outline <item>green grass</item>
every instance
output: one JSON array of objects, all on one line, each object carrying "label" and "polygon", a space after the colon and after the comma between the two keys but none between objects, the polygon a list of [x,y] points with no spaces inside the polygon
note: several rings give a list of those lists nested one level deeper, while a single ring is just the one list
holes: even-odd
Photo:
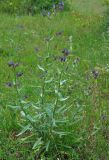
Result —
[{"label": "green grass", "polygon": [[[71,11],[59,13],[55,16],[52,15],[50,19],[47,17],[42,17],[41,15],[16,17],[3,14],[0,15],[0,107],[0,155],[0,159],[14,160],[32,160],[37,153],[45,146],[49,143],[48,151],[46,148],[46,152],[42,152],[41,156],[42,160],[46,159],[51,160],[59,158],[64,159],[65,155],[71,160],[109,160],[109,126],[108,114],[109,112],[109,93],[108,89],[109,85],[109,68],[108,64],[109,54],[108,55],[109,50],[108,43],[109,39],[104,29],[107,22],[105,16],[106,7],[103,5],[103,1],[96,0],[96,2],[91,0],[85,1],[78,1],[74,0]],[[63,56],[62,50],[65,48],[71,50],[65,62],[61,62],[59,58]],[[7,65],[9,61],[19,62],[19,66],[14,70]],[[24,127],[29,124],[31,127],[25,133],[20,136],[17,136]],[[23,72],[23,76],[16,79],[14,75],[18,72]],[[36,140],[40,140],[41,137],[41,144],[38,144],[33,150],[32,148]],[[14,83],[14,86],[10,87],[7,86],[8,81]],[[40,116],[41,112],[45,115],[40,118],[34,116]],[[27,115],[27,117],[22,115],[22,109]],[[56,35],[56,33],[62,31],[62,35]],[[42,130],[41,132],[37,131],[37,127]],[[39,48],[39,52],[36,52],[35,48]],[[50,41],[46,41],[46,38],[50,38]],[[51,80],[47,84],[47,80]],[[29,114],[31,118],[27,118]],[[52,124],[56,122],[56,126]],[[62,99],[67,97],[69,99]],[[47,158],[44,157],[46,153]],[[26,140],[25,137],[29,137]]]}]

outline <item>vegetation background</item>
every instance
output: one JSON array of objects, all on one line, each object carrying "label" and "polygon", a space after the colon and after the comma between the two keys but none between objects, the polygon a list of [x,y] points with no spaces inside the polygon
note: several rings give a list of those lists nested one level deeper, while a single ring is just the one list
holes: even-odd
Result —
[{"label": "vegetation background", "polygon": [[21,1],[15,0],[1,0],[0,3],[0,123],[0,159],[3,160],[64,160],[109,160],[109,0],[68,0],[64,1],[38,0],[26,0]]},{"label": "vegetation background", "polygon": [[42,1],[38,0],[21,0],[23,1],[19,0],[21,1],[17,0],[1,0],[0,3],[0,8],[1,12],[4,12],[14,14],[34,14],[40,12],[42,11],[40,10],[49,10],[53,8],[53,5],[58,5],[58,3],[65,3],[66,0],[61,1],[59,0],[40,0]]}]

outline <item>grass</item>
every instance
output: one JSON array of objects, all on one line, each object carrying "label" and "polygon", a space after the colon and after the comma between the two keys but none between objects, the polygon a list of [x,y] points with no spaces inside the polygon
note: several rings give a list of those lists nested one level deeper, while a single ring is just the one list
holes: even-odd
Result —
[{"label": "grass", "polygon": [[[46,149],[41,154],[40,159],[45,160],[61,159],[84,160],[109,160],[109,135],[108,119],[109,93],[108,89],[109,85],[109,70],[108,61],[109,57],[108,38],[105,27],[107,22],[104,13],[106,9],[104,6],[102,1],[88,1],[73,1],[73,9],[70,11],[59,13],[55,16],[52,15],[50,19],[47,17],[42,17],[41,15],[16,17],[3,14],[0,15],[0,73],[1,77],[0,84],[0,119],[2,123],[0,125],[0,159],[12,160],[16,159],[23,160],[31,160],[40,153],[43,148]],[[71,52],[66,58],[65,62],[62,61],[63,55],[62,51],[65,47]],[[18,61],[19,65],[16,69],[7,65],[10,61],[17,63]],[[23,71],[23,76],[16,78],[15,74]],[[21,135],[17,136],[20,132]],[[92,9],[94,9],[92,14]]]}]

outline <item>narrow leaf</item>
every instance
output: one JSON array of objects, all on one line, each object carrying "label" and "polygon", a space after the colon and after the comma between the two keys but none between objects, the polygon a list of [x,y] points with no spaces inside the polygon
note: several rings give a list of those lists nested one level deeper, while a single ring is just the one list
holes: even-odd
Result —
[{"label": "narrow leaf", "polygon": [[45,72],[45,70],[42,66],[38,65],[38,68],[44,72]]},{"label": "narrow leaf", "polygon": [[30,124],[26,126],[23,128],[23,130],[16,136],[19,136],[26,132],[28,130],[30,130]]},{"label": "narrow leaf", "polygon": [[69,99],[69,97],[65,97],[67,98],[61,98],[60,101],[65,101]]},{"label": "narrow leaf", "polygon": [[36,149],[38,147],[43,144],[42,139],[43,138],[39,138],[34,144],[32,149]]}]

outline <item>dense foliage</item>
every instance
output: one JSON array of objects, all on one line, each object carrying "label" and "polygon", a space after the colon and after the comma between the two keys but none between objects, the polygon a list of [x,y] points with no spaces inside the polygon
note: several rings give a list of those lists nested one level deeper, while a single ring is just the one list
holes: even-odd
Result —
[{"label": "dense foliage", "polygon": [[61,8],[64,4],[65,0],[62,1],[58,0],[1,0],[0,3],[0,11],[2,12],[19,14],[31,14],[29,13],[33,14],[37,12],[39,12],[43,10],[49,10],[53,9],[54,5],[56,5],[56,7],[60,9],[60,6]]}]

